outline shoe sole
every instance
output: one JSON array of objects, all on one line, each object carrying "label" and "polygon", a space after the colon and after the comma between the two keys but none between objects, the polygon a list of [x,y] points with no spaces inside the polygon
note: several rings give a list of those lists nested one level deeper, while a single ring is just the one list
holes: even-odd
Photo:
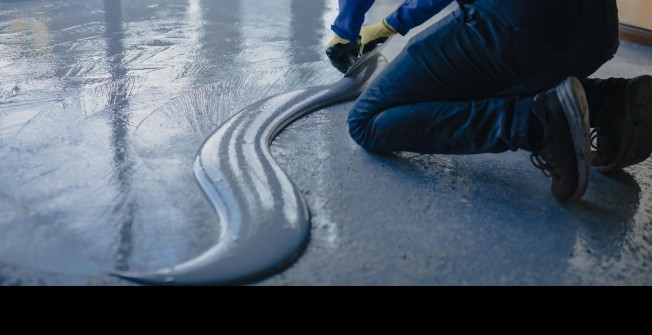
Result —
[{"label": "shoe sole", "polygon": [[628,136],[624,137],[616,159],[610,164],[602,166],[594,166],[594,169],[602,173],[611,173],[632,165],[645,161],[652,153],[652,76],[641,76],[631,81],[628,85],[625,105],[624,126],[624,134],[631,134]]},{"label": "shoe sole", "polygon": [[576,156],[578,175],[578,184],[575,193],[566,201],[575,201],[580,199],[585,193],[588,187],[588,180],[590,169],[590,145],[588,104],[585,92],[581,83],[576,77],[570,77],[561,84],[557,86],[556,92],[560,101],[570,128]]}]

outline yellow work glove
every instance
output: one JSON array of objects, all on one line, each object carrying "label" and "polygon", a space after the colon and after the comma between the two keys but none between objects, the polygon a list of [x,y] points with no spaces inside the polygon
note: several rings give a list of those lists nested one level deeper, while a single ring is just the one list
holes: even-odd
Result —
[{"label": "yellow work glove", "polygon": [[328,44],[325,51],[332,65],[342,73],[346,73],[359,57],[359,50],[360,50],[358,42],[353,42],[340,38],[336,33],[332,40]]},{"label": "yellow work glove", "polygon": [[377,23],[370,25],[362,27],[361,32],[360,54],[364,54],[375,49],[378,45],[384,43],[390,37],[398,33],[397,32],[384,18],[383,20]]}]

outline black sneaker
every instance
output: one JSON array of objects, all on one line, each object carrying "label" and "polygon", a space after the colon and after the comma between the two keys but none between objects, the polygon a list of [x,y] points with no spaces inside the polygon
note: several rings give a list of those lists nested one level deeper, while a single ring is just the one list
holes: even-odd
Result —
[{"label": "black sneaker", "polygon": [[360,48],[358,42],[350,42],[346,44],[339,43],[327,49],[326,53],[330,60],[332,65],[345,75],[348,71],[359,58]]},{"label": "black sneaker", "polygon": [[610,108],[601,113],[595,121],[595,127],[592,131],[592,145],[594,149],[592,163],[593,167],[598,171],[604,173],[611,173],[646,160],[652,153],[652,76],[645,75],[627,81],[624,95],[621,93],[619,98],[616,93],[614,99],[621,99],[621,101],[615,104],[618,108]]},{"label": "black sneaker", "polygon": [[570,77],[555,88],[539,94],[533,98],[532,113],[540,120],[543,127],[543,139],[540,143],[533,146],[531,161],[548,176],[552,177],[551,191],[556,199],[561,202],[578,200],[583,196],[588,186],[588,178],[590,167],[589,118],[588,105],[583,87],[580,81],[574,77]]}]

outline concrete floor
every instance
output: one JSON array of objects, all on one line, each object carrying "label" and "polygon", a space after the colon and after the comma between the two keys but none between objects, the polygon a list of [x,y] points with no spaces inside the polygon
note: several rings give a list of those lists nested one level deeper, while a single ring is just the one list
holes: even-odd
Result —
[{"label": "concrete floor", "polygon": [[[201,253],[216,242],[220,234],[215,215],[194,180],[191,164],[203,139],[230,116],[251,103],[269,95],[335,81],[340,75],[326,63],[321,51],[337,8],[335,0],[157,0],[78,0],[0,2],[0,214],[0,285],[66,284],[79,285],[129,284],[102,274],[114,270],[147,270],[177,264]],[[526,152],[460,157],[401,153],[385,156],[369,155],[347,137],[345,121],[350,102],[317,112],[290,126],[273,144],[273,154],[307,197],[313,220],[312,238],[304,255],[289,269],[264,281],[261,285],[584,284],[652,284],[652,183],[651,160],[611,178],[594,173],[585,200],[575,205],[559,205],[549,194],[549,180],[531,166]],[[600,70],[595,76],[634,76],[652,72],[652,50],[624,43],[615,59]],[[379,1],[368,19],[372,22],[388,13],[399,1]],[[407,39],[397,39],[387,52],[391,58]]]}]

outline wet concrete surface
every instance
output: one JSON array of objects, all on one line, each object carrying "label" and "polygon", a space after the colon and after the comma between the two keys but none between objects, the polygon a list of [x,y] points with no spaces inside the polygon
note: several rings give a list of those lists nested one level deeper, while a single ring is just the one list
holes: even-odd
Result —
[{"label": "wet concrete surface", "polygon": [[[549,193],[550,181],[531,165],[528,152],[469,156],[423,155],[404,153],[379,156],[367,153],[347,137],[346,118],[351,102],[323,110],[299,121],[279,136],[273,148],[279,162],[305,193],[313,216],[313,239],[306,253],[292,268],[264,284],[383,285],[649,285],[652,281],[652,215],[651,188],[652,164],[650,160],[609,177],[593,172],[588,192],[580,203],[568,205],[558,204]],[[624,43],[615,59],[599,70],[594,77],[632,77],[652,72],[652,49]]]},{"label": "wet concrete surface", "polygon": [[[193,178],[192,163],[200,144],[218,125],[249,104],[273,94],[334,82],[341,75],[324,61],[321,49],[328,38],[328,26],[336,14],[337,1],[325,0],[211,0],[124,1],[116,0],[37,1],[0,2],[0,245],[0,285],[62,284],[85,285],[128,284],[102,274],[113,271],[140,271],[170,266],[191,259],[217,242],[220,232],[217,218]],[[339,104],[302,119],[283,132],[273,144],[273,154],[306,197],[313,218],[311,241],[299,261],[282,273],[260,283],[266,285],[351,284],[651,284],[652,274],[648,264],[652,259],[652,167],[649,160],[612,178],[593,173],[589,190],[582,203],[560,206],[549,194],[549,181],[530,165],[526,152],[461,157],[402,153],[380,157],[364,152],[347,137],[345,119],[350,104]],[[652,50],[624,44],[615,58],[595,75],[629,77],[652,72]],[[368,20],[379,19],[400,1],[379,1]],[[397,53],[405,39],[401,39],[387,54]]]},{"label": "wet concrete surface", "polygon": [[[317,1],[310,5],[304,1],[220,0],[121,1],[117,0],[45,1],[0,2],[0,179],[3,187],[0,192],[0,265],[0,283],[85,283],[84,277],[114,271],[138,271],[175,265],[192,258],[216,243],[220,233],[215,214],[193,177],[192,162],[202,142],[221,122],[248,105],[269,95],[334,81],[341,75],[324,62],[321,49],[327,38],[327,21],[333,20],[333,1]],[[50,273],[60,275],[60,280],[51,279]]]}]

